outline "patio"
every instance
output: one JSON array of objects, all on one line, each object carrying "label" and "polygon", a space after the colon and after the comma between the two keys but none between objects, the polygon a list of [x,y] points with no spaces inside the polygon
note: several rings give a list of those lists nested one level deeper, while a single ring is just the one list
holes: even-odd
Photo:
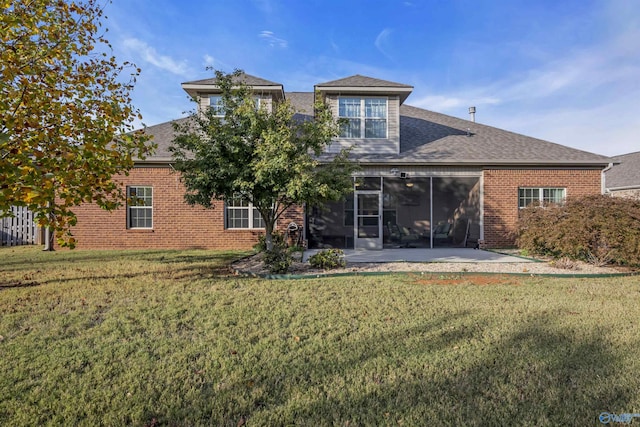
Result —
[{"label": "patio", "polygon": [[[534,262],[533,260],[484,250],[468,248],[436,248],[432,249],[418,248],[396,248],[392,249],[377,250],[353,249],[344,249],[345,256],[347,263],[374,263],[397,262],[428,262],[467,263],[513,263]],[[304,261],[307,261],[309,257],[320,251],[317,249],[311,249],[304,252]]]}]

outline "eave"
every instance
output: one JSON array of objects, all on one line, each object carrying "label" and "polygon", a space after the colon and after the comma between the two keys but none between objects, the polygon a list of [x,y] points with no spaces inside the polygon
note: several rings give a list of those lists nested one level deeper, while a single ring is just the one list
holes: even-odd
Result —
[{"label": "eave", "polygon": [[[201,94],[206,93],[214,94],[215,93],[219,93],[221,90],[219,86],[214,84],[201,84],[183,83],[182,88],[193,98],[195,98]],[[249,86],[253,92],[260,93],[269,93],[275,95],[275,99],[284,99],[284,87],[281,85],[258,85],[254,86]]]},{"label": "eave", "polygon": [[[534,160],[525,161],[519,160],[491,160],[487,159],[461,160],[426,160],[388,159],[380,159],[354,158],[350,159],[360,164],[371,166],[382,165],[423,166],[433,166],[458,167],[463,166],[487,168],[497,167],[500,168],[527,168],[532,167],[539,168],[544,167],[556,169],[569,169],[584,168],[605,169],[610,163],[597,160],[552,161]],[[327,162],[332,161],[326,157],[320,162]]]},{"label": "eave", "polygon": [[384,96],[395,95],[399,96],[401,105],[413,91],[413,87],[385,87],[351,86],[347,87],[325,86],[320,86],[316,85],[314,89],[324,94],[335,94],[340,95],[344,94],[347,95],[351,94],[368,95],[386,95]]}]

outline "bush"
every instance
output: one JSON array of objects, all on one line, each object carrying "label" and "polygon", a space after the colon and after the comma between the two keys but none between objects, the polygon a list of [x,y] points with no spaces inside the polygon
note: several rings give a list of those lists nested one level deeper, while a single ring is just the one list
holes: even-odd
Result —
[{"label": "bush", "polygon": [[522,210],[516,229],[516,242],[520,248],[534,254],[549,256],[558,259],[565,257],[575,260],[580,260],[599,265],[612,264],[636,266],[640,265],[640,201],[599,195],[567,200],[565,204],[540,207],[533,206]]},{"label": "bush", "polygon": [[344,252],[340,249],[327,249],[319,252],[309,258],[310,265],[315,268],[321,268],[326,270],[338,268],[346,266],[346,262],[344,258]]},{"label": "bush", "polygon": [[264,252],[263,262],[272,274],[285,274],[288,272],[293,260],[292,255],[283,244],[275,245],[272,250]]}]

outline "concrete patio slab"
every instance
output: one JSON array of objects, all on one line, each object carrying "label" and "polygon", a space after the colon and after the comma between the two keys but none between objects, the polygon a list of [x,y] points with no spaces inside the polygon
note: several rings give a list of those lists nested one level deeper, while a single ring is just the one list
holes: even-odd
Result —
[{"label": "concrete patio slab", "polygon": [[[436,262],[459,263],[513,263],[534,262],[533,260],[489,251],[469,248],[437,248],[433,249],[411,248],[400,248],[396,249],[375,250],[349,249],[344,249],[345,257],[348,263],[374,263],[397,262]],[[304,261],[307,261],[310,256],[320,251],[314,249],[305,251],[304,256]]]}]

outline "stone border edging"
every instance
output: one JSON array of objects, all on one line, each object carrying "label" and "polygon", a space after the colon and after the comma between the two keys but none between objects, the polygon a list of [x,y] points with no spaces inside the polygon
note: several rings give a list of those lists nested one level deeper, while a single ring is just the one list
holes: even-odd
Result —
[{"label": "stone border edging", "polygon": [[636,272],[617,273],[575,274],[564,274],[542,273],[538,274],[532,273],[511,273],[489,272],[457,272],[453,271],[444,273],[442,272],[417,271],[393,271],[357,272],[325,273],[293,274],[261,274],[232,269],[235,275],[246,277],[260,278],[270,280],[293,280],[358,276],[376,276],[400,274],[411,274],[423,276],[429,274],[466,275],[475,276],[482,275],[493,276],[497,275],[525,277],[574,278],[606,278],[636,276],[640,275],[640,271]]}]

